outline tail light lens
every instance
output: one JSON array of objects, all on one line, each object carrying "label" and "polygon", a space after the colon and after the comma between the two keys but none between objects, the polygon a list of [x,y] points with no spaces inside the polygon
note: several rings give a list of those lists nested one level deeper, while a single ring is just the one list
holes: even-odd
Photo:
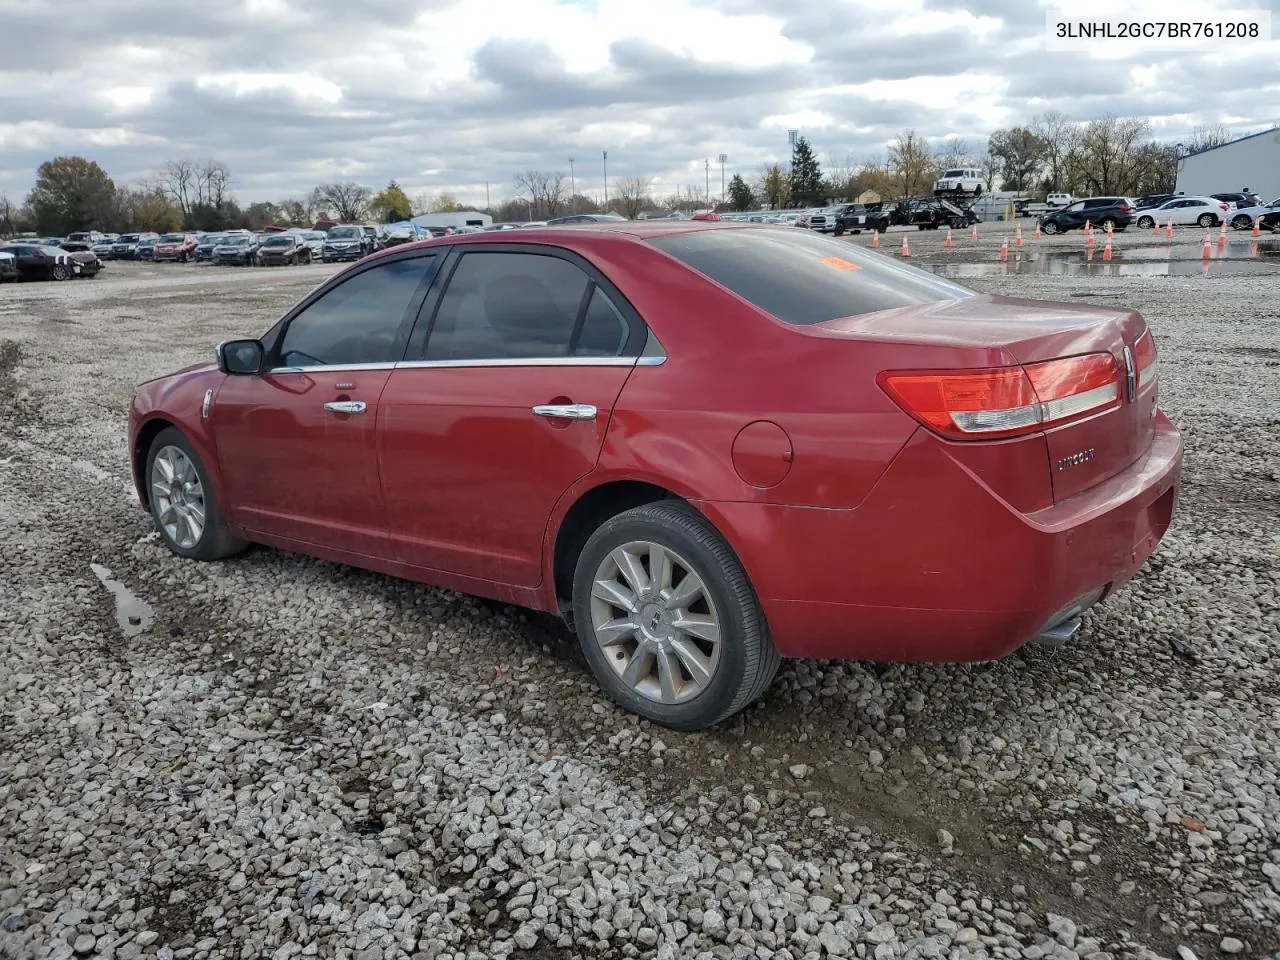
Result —
[{"label": "tail light lens", "polygon": [[1127,203],[1121,203],[1118,208],[1120,212],[1129,213],[1133,208]]},{"label": "tail light lens", "polygon": [[1158,357],[1154,338],[1148,328],[1134,344],[1134,358],[1138,381],[1138,390],[1141,391],[1158,380]]},{"label": "tail light lens", "polygon": [[899,406],[925,426],[951,439],[994,439],[1029,434],[1107,407],[1119,402],[1122,372],[1114,357],[1106,352],[1019,366],[957,371],[885,371],[877,377],[880,385]]}]

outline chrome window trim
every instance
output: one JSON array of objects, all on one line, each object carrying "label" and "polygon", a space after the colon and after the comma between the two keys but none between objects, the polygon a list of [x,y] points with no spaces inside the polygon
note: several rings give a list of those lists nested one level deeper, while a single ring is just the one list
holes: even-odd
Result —
[{"label": "chrome window trim", "polygon": [[365,371],[412,369],[487,367],[594,367],[659,366],[666,362],[666,356],[649,356],[645,357],[588,357],[488,359],[467,359],[424,361],[411,361],[281,367],[267,369],[266,374],[272,374]]}]

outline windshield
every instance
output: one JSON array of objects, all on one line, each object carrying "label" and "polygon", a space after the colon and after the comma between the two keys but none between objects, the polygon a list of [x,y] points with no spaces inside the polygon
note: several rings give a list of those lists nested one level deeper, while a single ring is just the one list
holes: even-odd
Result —
[{"label": "windshield", "polygon": [[266,240],[263,245],[266,246],[292,246],[294,242],[291,236],[277,236]]},{"label": "windshield", "polygon": [[222,235],[209,235],[202,239],[202,244],[216,244],[224,241],[225,237]]},{"label": "windshield", "polygon": [[242,245],[247,245],[249,241],[248,237],[241,235],[236,235],[224,239],[222,244],[235,246]]},{"label": "windshield", "polygon": [[741,228],[690,232],[654,238],[649,242],[761,309],[790,324],[807,325],[909,305],[967,298],[974,292],[922,270],[892,261],[877,253],[806,231],[759,228]]},{"label": "windshield", "polygon": [[943,175],[944,178],[963,178],[965,175],[965,171],[961,169],[953,169],[946,171]]},{"label": "windshield", "polygon": [[363,232],[359,227],[333,227],[328,232],[328,238],[357,238],[361,236]]},{"label": "windshield", "polygon": [[134,243],[139,242],[140,236],[136,234],[126,234],[119,238],[119,243]]},{"label": "windshield", "polygon": [[179,243],[184,242],[186,236],[177,234],[168,234],[161,237],[159,242],[166,243]]}]

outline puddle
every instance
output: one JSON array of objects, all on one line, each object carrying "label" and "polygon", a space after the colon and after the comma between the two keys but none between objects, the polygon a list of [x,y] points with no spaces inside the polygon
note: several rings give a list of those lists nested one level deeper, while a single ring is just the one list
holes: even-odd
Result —
[{"label": "puddle", "polygon": [[1280,260],[1269,262],[1262,257],[1280,254],[1280,241],[1264,241],[1257,244],[1257,257],[1252,256],[1253,243],[1229,242],[1225,250],[1219,253],[1215,242],[1212,258],[1204,259],[1201,255],[1201,248],[1162,246],[1115,250],[1111,261],[1103,261],[1100,243],[1091,258],[1086,250],[1030,252],[1019,256],[1011,250],[1008,262],[938,262],[917,264],[922,268],[947,277],[957,279],[1015,274],[1035,274],[1057,276],[1177,276],[1280,275]]},{"label": "puddle", "polygon": [[111,570],[99,564],[90,563],[91,570],[101,582],[115,597],[117,622],[126,637],[133,637],[148,629],[154,620],[153,608],[134,594],[122,583],[114,579]]}]

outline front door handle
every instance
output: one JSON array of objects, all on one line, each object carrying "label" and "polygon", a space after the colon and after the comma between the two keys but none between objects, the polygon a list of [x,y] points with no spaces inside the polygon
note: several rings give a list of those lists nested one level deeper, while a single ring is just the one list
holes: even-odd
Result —
[{"label": "front door handle", "polygon": [[582,420],[594,420],[597,416],[597,407],[590,404],[550,404],[532,406],[533,415],[557,419]]},{"label": "front door handle", "polygon": [[329,412],[345,414],[363,414],[366,409],[366,403],[363,401],[331,401],[324,404],[324,409]]}]

